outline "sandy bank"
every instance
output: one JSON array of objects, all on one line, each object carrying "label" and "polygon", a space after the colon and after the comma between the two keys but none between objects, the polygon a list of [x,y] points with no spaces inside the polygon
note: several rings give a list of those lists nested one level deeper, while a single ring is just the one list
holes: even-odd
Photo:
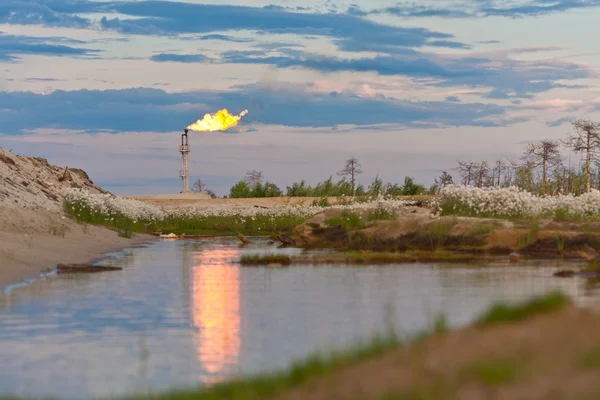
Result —
[{"label": "sandy bank", "polygon": [[139,235],[131,239],[118,237],[116,232],[104,228],[79,224],[67,218],[63,219],[61,213],[54,211],[43,211],[23,209],[12,209],[8,214],[5,209],[0,212],[0,291],[9,285],[21,282],[26,279],[36,278],[45,270],[55,268],[57,263],[87,263],[104,257],[105,253],[117,251],[123,248],[139,245],[155,238],[145,235]]},{"label": "sandy bank", "polygon": [[105,253],[136,245],[153,237],[139,235],[133,239],[120,238],[116,232],[105,228],[83,225],[63,216],[61,193],[67,188],[84,188],[93,193],[108,193],[92,182],[84,171],[68,167],[50,165],[45,159],[16,155],[0,147],[0,292],[8,285],[18,283],[24,280],[38,277],[40,273],[49,268],[55,268],[57,263],[86,263],[102,257]]}]

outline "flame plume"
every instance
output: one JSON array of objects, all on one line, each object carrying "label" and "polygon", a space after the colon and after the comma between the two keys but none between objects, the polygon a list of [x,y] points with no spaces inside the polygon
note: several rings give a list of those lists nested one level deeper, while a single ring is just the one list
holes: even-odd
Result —
[{"label": "flame plume", "polygon": [[249,112],[246,109],[237,116],[229,114],[228,109],[222,109],[213,114],[206,113],[202,120],[199,120],[193,124],[190,125],[186,128],[195,131],[223,131],[228,129],[237,125],[239,120]]}]

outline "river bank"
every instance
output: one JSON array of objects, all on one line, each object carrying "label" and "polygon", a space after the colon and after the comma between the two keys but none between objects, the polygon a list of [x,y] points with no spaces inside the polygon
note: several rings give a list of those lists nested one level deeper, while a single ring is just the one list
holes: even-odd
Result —
[{"label": "river bank", "polygon": [[119,237],[116,231],[102,227],[80,224],[62,216],[58,210],[46,211],[14,208],[9,211],[3,209],[0,214],[0,291],[4,290],[7,286],[17,284],[27,280],[38,278],[41,274],[55,268],[58,263],[92,263],[104,258],[106,253],[116,252],[126,248],[135,247],[156,239],[149,235],[137,235],[132,238]]},{"label": "river bank", "polygon": [[105,254],[141,244],[154,239],[152,236],[139,234],[132,238],[120,237],[116,231],[102,227],[79,223],[65,215],[63,211],[62,194],[66,188],[83,188],[91,193],[102,194],[108,193],[93,183],[84,171],[77,169],[52,165],[42,158],[21,156],[0,148],[0,292],[7,286],[37,278],[49,269],[55,268],[58,263],[88,263],[103,258]]}]

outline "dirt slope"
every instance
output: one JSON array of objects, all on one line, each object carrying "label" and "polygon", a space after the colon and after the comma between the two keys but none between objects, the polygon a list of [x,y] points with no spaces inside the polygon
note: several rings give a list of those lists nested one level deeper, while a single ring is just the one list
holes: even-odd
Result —
[{"label": "dirt slope", "polygon": [[63,215],[61,199],[61,194],[64,189],[71,187],[85,188],[94,193],[109,193],[93,183],[83,170],[50,165],[46,159],[15,155],[8,151],[0,148],[0,293],[6,285],[17,283],[24,279],[37,277],[43,270],[54,267],[61,262],[85,262],[100,257],[105,253],[136,243],[140,240],[119,238],[115,232],[103,228],[79,225]]},{"label": "dirt slope", "polygon": [[438,336],[416,345],[408,347],[401,347],[372,360],[336,371],[278,397],[283,400],[310,399],[462,399],[466,400],[503,399],[598,399],[600,391],[600,313],[597,308],[580,309],[570,306],[555,313],[535,316],[520,323],[499,325],[487,327],[470,327]]}]

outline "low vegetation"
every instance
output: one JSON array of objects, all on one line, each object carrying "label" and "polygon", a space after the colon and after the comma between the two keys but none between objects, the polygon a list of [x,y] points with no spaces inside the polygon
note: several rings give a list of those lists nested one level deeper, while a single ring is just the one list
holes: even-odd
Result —
[{"label": "low vegetation", "polygon": [[442,188],[432,203],[432,211],[435,215],[444,216],[461,216],[485,218],[500,218],[510,220],[526,220],[546,218],[558,221],[572,221],[577,222],[595,220],[600,220],[600,191],[594,190],[579,196],[568,195],[550,196],[541,197],[514,187],[504,188],[491,187],[483,188],[455,185],[450,185]]},{"label": "low vegetation", "polygon": [[275,254],[258,254],[256,255],[243,255],[240,260],[240,264],[244,266],[249,266],[264,265],[275,264],[288,265],[291,263],[291,259],[289,255]]},{"label": "low vegetation", "polygon": [[411,201],[388,199],[361,203],[347,202],[324,206],[302,206],[290,205],[269,208],[241,207],[236,208],[224,206],[205,208],[191,208],[168,210],[131,199],[102,194],[93,194],[81,189],[68,189],[64,194],[64,206],[66,213],[78,221],[89,224],[105,226],[123,232],[149,232],[162,231],[166,233],[189,234],[234,235],[236,231],[246,235],[267,235],[279,231],[290,231],[310,217],[327,209],[341,209],[350,217],[354,209],[378,210],[382,208],[396,210],[412,203]]},{"label": "low vegetation", "polygon": [[512,304],[500,303],[493,306],[487,311],[474,321],[476,325],[492,325],[500,323],[513,322],[517,322],[534,315],[554,311],[568,304],[568,300],[561,292],[555,292],[545,296],[532,299],[519,304]]},{"label": "low vegetation", "polygon": [[[380,355],[399,345],[400,341],[396,335],[391,334],[384,336],[376,336],[366,343],[358,345],[348,350],[335,352],[329,355],[314,355],[302,361],[294,363],[289,369],[283,372],[264,375],[218,385],[206,390],[173,392],[158,396],[153,396],[153,398],[164,400],[182,400],[186,399],[203,400],[221,399],[256,400],[268,398],[305,383],[316,377],[324,375],[344,366],[357,363]],[[127,397],[128,400],[147,399],[147,395]]]}]

